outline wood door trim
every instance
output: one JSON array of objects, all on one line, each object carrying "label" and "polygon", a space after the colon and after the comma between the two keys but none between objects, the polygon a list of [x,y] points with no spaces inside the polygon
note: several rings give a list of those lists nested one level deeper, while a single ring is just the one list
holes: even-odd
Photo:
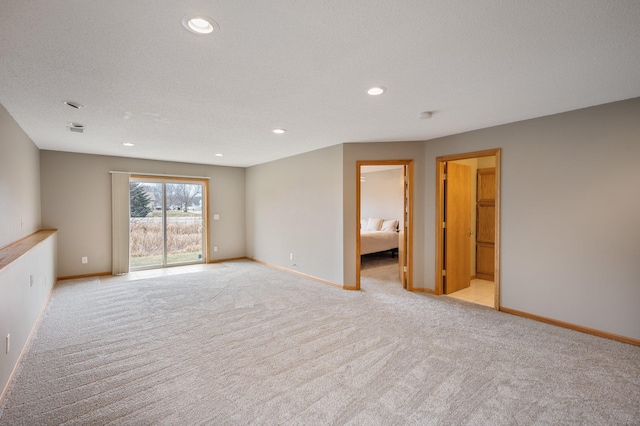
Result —
[{"label": "wood door trim", "polygon": [[[360,244],[360,226],[361,204],[361,166],[381,166],[392,165],[405,166],[404,175],[408,181],[409,198],[407,202],[408,216],[408,231],[406,236],[407,244],[405,248],[405,254],[407,265],[407,291],[414,291],[413,286],[413,203],[414,191],[413,174],[414,160],[358,160],[356,163],[356,213],[355,217],[356,233],[356,275],[355,286],[345,286],[344,288],[350,290],[360,290],[361,261],[360,256],[361,247]],[[403,193],[403,199],[407,197]]]},{"label": "wood door trim", "polygon": [[494,283],[495,287],[494,298],[494,307],[496,310],[500,310],[500,284],[501,280],[500,267],[500,248],[501,244],[500,232],[501,199],[501,149],[497,149],[495,152],[495,180],[496,184],[495,203],[495,230],[494,253]]},{"label": "wood door trim", "polygon": [[435,202],[436,210],[435,217],[436,221],[435,226],[436,245],[435,274],[435,286],[434,294],[443,295],[443,278],[442,274],[443,266],[443,230],[442,226],[444,215],[443,201],[444,189],[444,166],[446,162],[473,158],[495,156],[495,177],[496,181],[495,220],[494,282],[495,290],[494,308],[500,311],[500,233],[501,177],[501,148],[479,151],[442,156],[436,158],[436,198]]}]

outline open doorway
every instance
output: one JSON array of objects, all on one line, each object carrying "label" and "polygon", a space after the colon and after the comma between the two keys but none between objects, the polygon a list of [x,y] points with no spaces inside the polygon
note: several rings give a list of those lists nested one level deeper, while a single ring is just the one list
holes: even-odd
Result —
[{"label": "open doorway", "polygon": [[441,294],[499,309],[500,297],[499,251],[500,245],[499,230],[500,196],[500,149],[490,150],[436,158],[437,185],[436,190],[436,293]]},{"label": "open doorway", "polygon": [[356,245],[357,249],[356,272],[356,289],[360,290],[363,277],[370,280],[372,273],[378,276],[375,278],[412,291],[411,257],[412,237],[412,192],[413,161],[409,160],[357,161],[356,207],[357,223]]}]

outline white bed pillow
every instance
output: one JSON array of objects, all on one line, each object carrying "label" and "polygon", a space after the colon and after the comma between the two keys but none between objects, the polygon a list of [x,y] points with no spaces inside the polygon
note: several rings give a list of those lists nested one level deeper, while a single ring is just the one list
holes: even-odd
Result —
[{"label": "white bed pillow", "polygon": [[361,219],[360,222],[360,226],[361,224],[360,228],[362,229],[366,229],[368,222],[368,220],[366,219]]},{"label": "white bed pillow", "polygon": [[379,218],[369,218],[367,223],[366,230],[373,231],[378,231],[382,228],[383,219]]},{"label": "white bed pillow", "polygon": [[398,224],[398,220],[384,220],[381,227],[381,231],[388,231],[393,232],[397,231]]}]

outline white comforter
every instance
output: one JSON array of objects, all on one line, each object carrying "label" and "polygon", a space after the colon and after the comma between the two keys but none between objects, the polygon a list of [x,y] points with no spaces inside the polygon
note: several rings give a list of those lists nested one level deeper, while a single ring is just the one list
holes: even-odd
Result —
[{"label": "white comforter", "polygon": [[360,229],[360,253],[361,255],[391,250],[392,249],[398,248],[398,232],[390,231],[375,231]]}]

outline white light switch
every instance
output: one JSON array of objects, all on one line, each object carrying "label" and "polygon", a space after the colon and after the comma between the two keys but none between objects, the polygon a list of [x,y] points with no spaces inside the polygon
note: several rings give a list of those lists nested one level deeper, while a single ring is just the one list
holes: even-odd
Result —
[{"label": "white light switch", "polygon": [[213,216],[213,220],[218,220],[220,219],[220,215],[218,214],[214,214]]}]

